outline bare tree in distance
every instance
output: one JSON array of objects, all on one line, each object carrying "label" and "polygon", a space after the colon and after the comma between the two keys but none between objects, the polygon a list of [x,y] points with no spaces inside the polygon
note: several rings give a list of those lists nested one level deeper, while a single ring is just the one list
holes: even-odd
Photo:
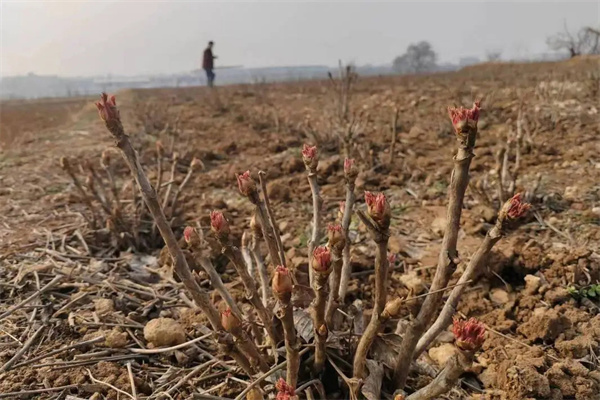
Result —
[{"label": "bare tree in distance", "polygon": [[402,74],[433,72],[436,68],[436,63],[437,55],[428,41],[422,41],[418,43],[409,45],[405,54],[402,55],[395,58],[393,62],[393,67],[395,71]]},{"label": "bare tree in distance", "polygon": [[579,30],[576,35],[572,34],[569,30],[565,21],[564,31],[551,36],[547,39],[547,43],[550,48],[555,51],[568,51],[571,58],[584,54],[600,54],[600,30],[589,27],[584,27]]},{"label": "bare tree in distance", "polygon": [[488,62],[496,62],[501,60],[502,52],[501,50],[490,50],[486,52],[486,58]]}]

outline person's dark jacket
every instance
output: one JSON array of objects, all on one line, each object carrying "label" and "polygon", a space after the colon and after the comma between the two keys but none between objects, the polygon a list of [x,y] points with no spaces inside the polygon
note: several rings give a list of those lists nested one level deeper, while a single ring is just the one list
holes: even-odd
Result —
[{"label": "person's dark jacket", "polygon": [[212,70],[214,67],[214,59],[213,55],[212,50],[211,48],[208,48],[204,51],[203,56],[203,63],[202,68],[206,70]]}]

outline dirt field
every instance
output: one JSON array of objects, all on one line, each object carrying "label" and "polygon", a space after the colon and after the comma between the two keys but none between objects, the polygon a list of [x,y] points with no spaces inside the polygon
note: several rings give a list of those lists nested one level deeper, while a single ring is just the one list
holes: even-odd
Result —
[{"label": "dirt field", "polygon": [[[591,291],[600,279],[600,118],[598,57],[556,63],[516,65],[494,64],[471,67],[456,73],[416,77],[360,78],[350,101],[351,112],[360,113],[360,126],[348,150],[362,171],[357,180],[358,208],[364,208],[363,190],[384,191],[393,207],[389,251],[397,255],[388,296],[426,293],[437,262],[446,212],[447,193],[456,141],[445,108],[452,104],[469,106],[475,98],[484,97],[470,185],[467,191],[458,246],[461,260],[467,262],[494,221],[498,206],[496,153],[517,133],[517,121],[524,123],[516,191],[530,193],[533,207],[529,220],[497,245],[482,277],[462,296],[458,314],[478,318],[489,327],[485,342],[471,369],[445,399],[600,399],[600,288]],[[67,393],[87,399],[125,399],[135,385],[139,399],[165,392],[173,399],[187,399],[200,394],[234,398],[247,384],[233,362],[221,363],[210,338],[174,351],[148,354],[134,350],[152,348],[144,336],[145,323],[160,316],[178,321],[188,341],[207,333],[206,318],[186,301],[181,283],[169,279],[169,268],[159,246],[143,255],[93,232],[85,218],[90,211],[58,160],[62,157],[98,165],[102,152],[113,144],[90,99],[77,99],[0,103],[0,305],[0,331],[0,398],[64,399]],[[116,96],[123,120],[152,180],[156,179],[155,141],[162,140],[167,176],[173,151],[179,153],[174,182],[181,183],[194,156],[202,161],[204,169],[194,174],[180,197],[180,213],[173,212],[175,231],[179,238],[185,225],[208,227],[210,210],[223,210],[238,241],[248,226],[253,207],[237,192],[236,172],[266,170],[270,195],[288,261],[301,283],[306,282],[307,248],[312,214],[311,195],[300,153],[301,144],[318,142],[320,153],[319,177],[324,203],[324,224],[335,221],[344,195],[343,168],[334,119],[336,97],[328,81],[220,87],[213,93],[205,88],[124,91]],[[367,311],[372,305],[374,246],[357,218],[351,225],[353,275],[346,303],[363,300]],[[452,334],[444,334],[421,359],[437,372],[452,350]],[[241,303],[243,290],[233,268],[215,257],[222,279]],[[115,151],[112,161],[119,188],[131,184],[126,167]],[[398,111],[397,143],[390,158],[391,124],[395,107]],[[102,333],[106,339],[48,356],[51,351],[95,338]],[[432,378],[415,372],[408,381],[410,391],[422,386]],[[57,277],[62,277],[45,292],[15,309],[11,309]],[[461,262],[451,284],[465,267]],[[514,147],[507,160],[514,166]]]}]

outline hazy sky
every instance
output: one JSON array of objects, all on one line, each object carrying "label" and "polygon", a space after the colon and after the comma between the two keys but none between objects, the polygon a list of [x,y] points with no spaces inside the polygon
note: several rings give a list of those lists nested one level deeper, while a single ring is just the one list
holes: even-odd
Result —
[{"label": "hazy sky", "polygon": [[564,20],[573,31],[585,25],[600,26],[598,1],[485,1],[307,2],[264,2],[130,1],[111,2],[107,1],[39,2],[0,0],[1,26],[0,72],[4,76],[33,72],[39,74],[77,75],[167,73],[188,71],[199,68],[202,50],[208,40],[214,39],[218,65],[242,65],[247,67],[295,65],[335,65],[338,59],[359,64],[388,64],[411,43],[421,40],[429,40],[443,61],[455,61],[464,56],[484,56],[487,50],[503,50],[503,57],[519,57],[547,51],[546,36],[563,29]]}]

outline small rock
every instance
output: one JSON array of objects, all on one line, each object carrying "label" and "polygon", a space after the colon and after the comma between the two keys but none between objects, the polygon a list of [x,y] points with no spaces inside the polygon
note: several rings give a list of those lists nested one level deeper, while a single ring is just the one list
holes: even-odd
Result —
[{"label": "small rock", "polygon": [[185,341],[185,333],[182,326],[176,321],[170,318],[157,318],[148,322],[144,328],[144,336],[147,341],[158,347],[163,346],[170,346],[180,344]]},{"label": "small rock", "polygon": [[389,239],[388,244],[388,248],[390,252],[390,253],[397,254],[399,253],[405,248],[406,244],[404,240],[403,240],[398,236],[391,236]]},{"label": "small rock", "polygon": [[595,351],[598,346],[598,342],[594,341],[589,334],[575,337],[573,340],[563,341],[555,344],[555,347],[560,353],[564,357],[577,359],[582,358],[586,356],[590,353],[590,350]]},{"label": "small rock", "polygon": [[544,296],[545,300],[553,305],[565,302],[570,298],[570,296],[566,288],[562,287],[556,287],[547,291]]},{"label": "small rock", "polygon": [[440,366],[444,366],[447,360],[457,352],[456,348],[453,344],[449,343],[445,343],[441,345],[430,349],[428,353],[432,360],[433,360]]},{"label": "small rock", "polygon": [[600,216],[600,207],[593,207],[591,210],[593,214]]},{"label": "small rock", "polygon": [[105,346],[112,348],[125,348],[128,344],[128,336],[127,332],[122,332],[120,328],[117,327],[105,335]]},{"label": "small rock", "polygon": [[552,309],[539,308],[535,310],[529,320],[520,326],[517,331],[531,340],[539,340],[550,341],[554,340],[567,329],[571,327],[571,321],[565,316],[559,314],[556,310]]},{"label": "small rock", "polygon": [[565,188],[563,197],[568,200],[573,200],[577,199],[577,186],[567,186]]},{"label": "small rock", "polygon": [[94,307],[97,314],[101,316],[106,315],[115,311],[114,303],[112,299],[99,298],[94,300]]},{"label": "small rock", "polygon": [[494,289],[490,292],[489,296],[491,301],[497,304],[504,304],[508,302],[509,300],[509,296],[508,292],[502,289]]},{"label": "small rock", "polygon": [[446,218],[442,216],[439,216],[434,219],[431,225],[431,229],[434,230],[432,231],[441,237],[444,235],[444,232],[446,228]]},{"label": "small rock", "polygon": [[524,278],[526,286],[525,287],[525,293],[528,294],[536,294],[541,285],[541,278],[534,275],[529,274],[524,277]]}]

